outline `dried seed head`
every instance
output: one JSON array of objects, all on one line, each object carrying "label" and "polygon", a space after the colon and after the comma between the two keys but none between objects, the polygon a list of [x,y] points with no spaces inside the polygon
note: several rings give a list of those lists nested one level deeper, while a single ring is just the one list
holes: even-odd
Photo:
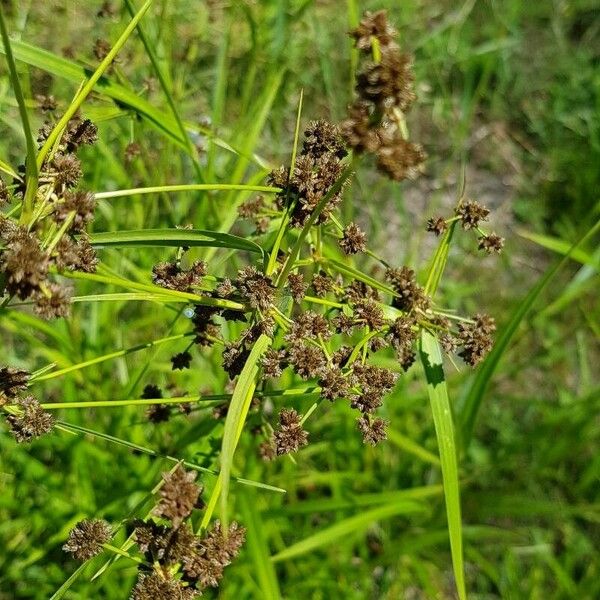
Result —
[{"label": "dried seed head", "polygon": [[74,528],[70,531],[68,540],[63,546],[63,550],[72,554],[75,559],[82,561],[86,561],[102,552],[102,545],[110,540],[112,536],[112,532],[110,526],[105,520],[99,519],[86,519],[77,523]]},{"label": "dried seed head", "polygon": [[282,409],[279,414],[279,427],[275,430],[273,438],[277,456],[298,451],[302,447],[307,445],[308,433],[302,428],[301,421],[302,415],[300,415],[293,409]]},{"label": "dried seed head", "polygon": [[353,348],[350,346],[344,345],[337,350],[333,353],[331,359],[333,364],[341,368],[345,366],[353,351]]},{"label": "dried seed head", "polygon": [[276,449],[273,440],[269,439],[264,441],[260,444],[258,449],[260,458],[265,461],[271,461],[275,459],[277,455],[276,454]]},{"label": "dried seed head", "polygon": [[111,43],[104,39],[97,39],[94,45],[93,50],[94,56],[100,61],[104,60],[108,55],[111,50]]},{"label": "dried seed head", "polygon": [[467,230],[477,228],[479,225],[480,221],[486,221],[490,211],[484,206],[474,201],[469,201],[465,202],[461,202],[455,210],[456,215],[460,218],[463,229]]},{"label": "dried seed head", "polygon": [[56,222],[61,224],[68,218],[71,213],[75,213],[69,229],[74,232],[80,232],[84,230],[89,223],[93,221],[96,204],[94,193],[82,191],[72,192],[68,190],[65,194],[62,202],[56,204],[54,208],[53,217]]},{"label": "dried seed head", "polygon": [[341,132],[337,126],[324,120],[318,120],[316,121],[311,121],[304,133],[304,140],[302,154],[309,155],[317,159],[328,153],[342,159],[347,154]]},{"label": "dried seed head", "polygon": [[65,155],[59,154],[52,160],[52,166],[55,177],[55,182],[58,187],[71,188],[76,186],[81,178],[82,175],[81,164],[78,158],[70,153]]},{"label": "dried seed head", "polygon": [[[147,407],[146,414],[147,418],[153,423],[158,423],[168,421],[171,414],[170,406],[166,404],[154,404]],[[163,397],[162,390],[157,385],[149,384],[144,387],[141,398],[146,399],[159,399]]]},{"label": "dried seed head", "polygon": [[306,292],[307,286],[304,281],[304,275],[300,273],[292,273],[288,276],[287,285],[289,287],[290,293],[294,302],[299,303],[303,300]]},{"label": "dried seed head", "polygon": [[342,312],[338,315],[332,319],[332,323],[335,328],[336,333],[347,335],[352,335],[354,327],[357,326],[354,319]]},{"label": "dried seed head", "polygon": [[48,259],[41,249],[38,238],[23,227],[19,226],[12,228],[6,226],[2,240],[5,246],[4,250],[0,253],[0,271],[6,275],[6,288],[9,294],[16,295],[22,299],[28,298],[40,285],[46,279],[48,268]]},{"label": "dried seed head", "polygon": [[91,245],[87,236],[83,235],[76,241],[68,235],[64,235],[57,244],[55,250],[55,255],[53,259],[58,269],[62,270],[66,269],[80,271],[89,273],[95,272],[98,261],[96,253],[94,249]]},{"label": "dried seed head", "polygon": [[225,344],[222,356],[223,360],[222,365],[224,369],[228,374],[229,378],[233,380],[236,376],[240,374],[249,355],[249,351],[242,342],[233,342],[228,344]]},{"label": "dried seed head", "polygon": [[427,231],[434,233],[437,237],[443,233],[447,230],[448,226],[446,220],[442,216],[438,217],[433,217],[427,220]]},{"label": "dried seed head", "polygon": [[187,577],[195,580],[198,588],[202,590],[208,587],[217,587],[223,575],[224,568],[229,565],[238,554],[245,540],[245,529],[234,522],[230,524],[226,537],[223,533],[220,522],[216,521],[214,526],[200,542],[195,553],[185,558],[183,562],[183,569]]},{"label": "dried seed head", "polygon": [[30,376],[30,373],[24,370],[6,366],[1,368],[0,369],[0,398],[4,397],[8,399],[12,399],[17,395],[19,391],[25,390]]},{"label": "dried seed head", "polygon": [[133,162],[136,158],[140,156],[142,151],[140,144],[136,142],[131,142],[125,147],[124,154],[124,158],[125,162],[129,164]]},{"label": "dried seed head", "polygon": [[349,397],[351,393],[351,387],[348,378],[344,377],[343,373],[339,367],[335,367],[326,369],[321,376],[318,383],[321,388],[321,396],[331,401],[341,398]]},{"label": "dried seed head", "polygon": [[342,249],[346,254],[350,255],[366,251],[366,235],[355,223],[351,223],[343,229],[343,237],[340,239],[339,244]]},{"label": "dried seed head", "polygon": [[56,318],[64,318],[69,316],[71,305],[71,295],[70,290],[66,289],[55,283],[49,283],[44,286],[44,289],[35,293],[35,299],[34,310],[37,315],[44,319],[48,320]]},{"label": "dried seed head", "polygon": [[379,170],[395,181],[401,181],[405,179],[415,180],[420,173],[423,164],[427,156],[420,144],[416,144],[402,138],[399,133],[389,136],[387,135],[382,137],[382,143],[377,152],[377,166]]},{"label": "dried seed head", "polygon": [[286,339],[290,341],[299,341],[305,339],[318,339],[319,337],[323,339],[328,339],[331,335],[328,322],[323,315],[311,311],[307,311],[297,316],[289,333],[287,334]]},{"label": "dried seed head", "polygon": [[387,438],[387,423],[384,419],[376,418],[371,419],[368,415],[362,415],[357,421],[357,426],[363,437],[364,443],[368,443],[374,446]]},{"label": "dried seed head", "polygon": [[167,578],[155,571],[150,574],[140,572],[139,577],[130,597],[130,600],[192,600],[200,595],[198,591],[190,587],[184,587],[178,579]]},{"label": "dried seed head", "polygon": [[355,280],[344,290],[344,297],[349,303],[354,304],[360,301],[360,300],[369,298],[375,300],[380,300],[379,292],[375,289],[361,281]]},{"label": "dried seed head", "polygon": [[485,358],[493,346],[493,339],[492,335],[496,328],[494,319],[486,315],[482,315],[478,314],[473,317],[475,323],[458,323],[458,343],[463,347],[459,354],[468,365],[475,366]]},{"label": "dried seed head", "polygon": [[286,353],[285,350],[277,350],[270,348],[264,355],[261,362],[264,376],[268,378],[277,378],[282,374],[282,370],[285,366]]},{"label": "dried seed head", "polygon": [[117,12],[113,4],[109,0],[105,0],[100,8],[97,13],[97,16],[103,18],[111,18],[116,16]]},{"label": "dried seed head", "polygon": [[356,90],[359,97],[363,100],[371,103],[381,111],[386,109],[397,108],[403,112],[407,112],[416,98],[413,88],[414,77],[412,68],[413,64],[411,55],[400,52],[398,46],[394,45],[382,50],[381,59],[378,63],[368,62],[362,71],[358,74],[356,82]]},{"label": "dried seed head", "polygon": [[372,330],[378,330],[387,322],[384,316],[382,308],[374,301],[370,299],[360,299],[354,306],[354,310],[355,322],[365,325]]},{"label": "dried seed head", "polygon": [[62,142],[65,146],[67,152],[73,152],[78,149],[81,145],[92,145],[98,140],[98,131],[96,125],[89,119],[82,119],[77,116],[70,120],[66,131],[62,138]]},{"label": "dried seed head", "polygon": [[295,371],[302,379],[307,379],[319,376],[322,372],[327,363],[326,358],[321,349],[315,346],[309,345],[303,342],[294,342],[291,346],[289,352],[289,360]]},{"label": "dried seed head", "polygon": [[179,465],[173,473],[164,473],[162,475],[164,482],[160,490],[160,500],[154,511],[154,514],[171,520],[174,527],[178,527],[183,519],[187,517],[192,511],[197,503],[202,490],[202,486],[197,485],[195,481],[197,474],[195,471],[187,471]]},{"label": "dried seed head", "polygon": [[385,278],[392,286],[399,296],[393,299],[393,306],[409,313],[413,308],[418,308],[425,310],[429,305],[430,301],[423,289],[416,281],[414,271],[406,266],[399,268],[388,268],[385,274]]},{"label": "dried seed head", "polygon": [[248,219],[256,218],[259,214],[265,207],[265,201],[263,195],[258,195],[253,199],[249,200],[238,207],[238,213],[240,217]]},{"label": "dried seed head", "polygon": [[206,262],[199,260],[191,264],[188,270],[183,270],[177,263],[171,262],[165,262],[155,265],[152,270],[153,273],[152,278],[154,284],[170,289],[187,292],[191,291],[193,287],[199,286],[206,272]]},{"label": "dried seed head", "polygon": [[492,234],[485,235],[478,238],[478,249],[483,250],[489,254],[497,253],[497,254],[501,253],[504,246],[504,238],[494,233],[490,233]]},{"label": "dried seed head", "polygon": [[330,277],[324,273],[320,273],[315,275],[312,281],[311,285],[315,292],[318,297],[323,297],[334,289],[334,280]]},{"label": "dried seed head", "polygon": [[267,310],[273,302],[275,291],[271,279],[261,273],[254,266],[248,266],[238,272],[236,281],[236,285],[242,297],[248,300],[251,306],[263,310]]},{"label": "dried seed head", "polygon": [[371,152],[375,152],[381,144],[380,133],[379,129],[374,127],[371,122],[371,117],[368,104],[362,101],[357,101],[349,107],[347,118],[341,123],[340,127],[345,140],[348,145],[353,148],[356,153]]},{"label": "dried seed head", "polygon": [[357,28],[348,33],[354,40],[357,49],[367,52],[371,52],[372,42],[372,37],[376,38],[381,46],[386,46],[393,43],[396,32],[387,21],[387,10],[381,10],[374,13],[366,11]]},{"label": "dried seed head", "polygon": [[227,298],[234,294],[236,290],[235,286],[232,283],[230,279],[226,278],[216,286],[215,290],[218,297],[223,298]]},{"label": "dried seed head", "polygon": [[58,103],[53,95],[47,95],[37,94],[36,97],[37,108],[43,112],[51,112],[55,111],[58,107]]},{"label": "dried seed head", "polygon": [[192,357],[188,351],[184,351],[175,355],[171,357],[172,366],[172,370],[178,370],[189,369]]},{"label": "dried seed head", "polygon": [[183,524],[177,528],[156,524],[153,519],[146,521],[136,521],[133,535],[138,546],[150,563],[157,561],[166,566],[179,562],[194,552],[199,540],[192,531],[189,525]]},{"label": "dried seed head", "polygon": [[13,414],[7,414],[6,419],[10,427],[11,432],[18,443],[27,443],[51,431],[54,425],[55,421],[54,417],[48,412],[42,409],[38,401],[32,396],[27,396],[16,401],[21,412],[17,415]]}]

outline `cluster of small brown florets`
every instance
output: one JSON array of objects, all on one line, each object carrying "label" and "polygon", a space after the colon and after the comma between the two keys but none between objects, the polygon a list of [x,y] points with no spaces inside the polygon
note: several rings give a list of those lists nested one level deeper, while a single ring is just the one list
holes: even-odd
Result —
[{"label": "cluster of small brown florets", "polygon": [[[138,580],[130,596],[131,600],[156,600],[191,599],[200,596],[206,588],[218,586],[225,569],[238,554],[245,540],[245,529],[233,521],[229,527],[225,536],[219,521],[215,522],[212,528],[201,536],[195,534],[190,523],[193,510],[204,507],[201,499],[202,487],[195,482],[196,473],[187,471],[179,464],[173,472],[163,474],[163,481],[159,491],[159,500],[153,512],[155,518],[133,521],[133,537],[144,559],[140,564]],[[102,519],[82,520],[72,529],[63,549],[79,560],[85,561],[101,553],[114,534],[110,525]]]},{"label": "cluster of small brown florets", "polygon": [[[241,373],[254,343],[261,333],[273,338],[273,345],[262,358],[263,374],[266,380],[279,378],[285,369],[290,369],[301,379],[315,381],[323,398],[332,401],[344,399],[360,413],[357,424],[366,443],[375,443],[385,438],[385,421],[375,414],[394,385],[397,375],[383,368],[369,365],[369,356],[390,346],[397,358],[400,371],[406,371],[416,360],[416,342],[422,327],[437,332],[448,354],[456,352],[469,364],[476,365],[490,348],[493,327],[482,326],[479,318],[461,323],[458,329],[453,329],[451,321],[437,313],[431,299],[417,280],[414,270],[406,266],[386,269],[385,276],[388,287],[382,284],[376,289],[359,278],[347,280],[330,264],[323,268],[292,269],[282,290],[278,290],[272,279],[253,266],[243,267],[234,278],[220,279],[213,289],[202,285],[207,266],[197,261],[189,270],[182,270],[178,264],[168,263],[154,267],[154,282],[160,285],[186,291],[201,287],[204,295],[236,301],[244,305],[244,313],[197,305],[193,319],[197,342],[205,346],[217,341],[223,344],[222,365],[232,381]],[[261,454],[268,458],[296,451],[307,443],[307,433],[303,428],[303,418],[296,410],[285,408],[279,413],[279,423],[261,446]],[[339,132],[335,126],[320,121],[311,124],[305,133],[303,156],[316,160],[327,155],[327,161],[340,160],[344,154]],[[279,210],[288,209],[298,225],[304,223],[314,205],[301,195],[309,189],[320,189],[324,195],[334,181],[311,187],[287,183],[288,172],[283,167],[272,176],[272,182],[281,187]],[[342,234],[338,239],[341,250],[348,255],[367,251],[366,236],[355,223],[342,228],[335,218],[324,224]],[[245,313],[251,313],[252,324],[233,340],[221,339],[217,318],[246,321]],[[466,228],[475,228],[487,215],[486,210],[471,203],[456,210]],[[261,218],[256,211],[265,208],[263,199],[245,204],[242,212],[246,217]],[[188,350],[172,357],[173,369],[188,368],[192,362]],[[152,420],[164,420],[172,409],[166,406],[156,406],[149,410]],[[293,302],[289,316],[283,316],[275,307],[285,301],[287,295]],[[315,298],[327,308],[320,312],[304,309],[305,304],[314,302]],[[312,173],[312,180],[316,183],[320,174]]]},{"label": "cluster of small brown florets", "polygon": [[[317,206],[340,177],[344,169],[343,159],[347,154],[344,141],[337,127],[323,120],[311,122],[306,130],[302,150],[297,158],[292,172],[283,166],[271,172],[268,178],[269,184],[282,189],[276,196],[276,205],[279,210],[290,209],[290,223],[297,228],[304,225]],[[343,189],[340,189],[329,198],[326,205],[316,220],[316,224],[324,223],[341,201]]]},{"label": "cluster of small brown florets", "polygon": [[378,169],[394,180],[415,179],[426,156],[421,146],[406,139],[403,118],[415,100],[411,57],[401,51],[395,40],[397,32],[388,24],[386,10],[373,13],[367,12],[356,29],[349,32],[363,58],[362,68],[357,76],[356,89],[358,97],[348,110],[348,117],[341,125],[343,134],[349,146],[357,153],[376,153]]},{"label": "cluster of small brown florets", "polygon": [[11,432],[18,443],[26,443],[52,430],[55,422],[53,416],[42,408],[37,400],[32,395],[23,395],[27,387],[30,375],[27,371],[6,366],[0,368],[0,405]]},{"label": "cluster of small brown florets", "polygon": [[430,218],[427,222],[427,231],[431,232],[438,236],[446,232],[452,223],[459,221],[464,230],[473,230],[479,233],[478,242],[478,249],[485,251],[488,254],[500,254],[504,246],[504,238],[496,234],[495,232],[487,233],[481,229],[480,223],[487,220],[490,212],[488,208],[475,201],[469,200],[460,202],[455,209],[455,216],[449,219],[439,216]]},{"label": "cluster of small brown florets", "polygon": [[[96,139],[96,128],[91,121],[76,117],[70,121],[53,155],[40,168],[39,185],[31,222],[20,223],[11,218],[0,214],[0,272],[3,282],[0,292],[24,300],[33,299],[35,313],[46,319],[68,316],[70,306],[70,291],[49,277],[53,271],[76,270],[86,272],[94,272],[97,262],[96,255],[85,234],[85,229],[94,218],[95,202],[93,194],[76,188],[82,175],[81,164],[75,153],[81,145],[94,143]],[[0,204],[23,198],[25,193],[24,179],[20,177],[10,189],[3,182],[1,186],[3,200]],[[53,128],[48,122],[40,131],[38,142],[43,143]]]}]

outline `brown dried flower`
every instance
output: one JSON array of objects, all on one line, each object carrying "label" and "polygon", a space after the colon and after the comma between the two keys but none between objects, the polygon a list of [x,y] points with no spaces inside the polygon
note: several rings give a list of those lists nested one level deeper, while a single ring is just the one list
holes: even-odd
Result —
[{"label": "brown dried flower", "polygon": [[478,314],[473,317],[474,323],[459,323],[458,341],[462,348],[459,354],[469,365],[475,366],[485,358],[493,346],[493,339],[492,335],[496,328],[494,319],[486,315]]},{"label": "brown dried flower", "polygon": [[447,230],[448,226],[446,221],[443,217],[439,216],[440,217],[433,217],[427,220],[427,231],[434,233],[437,237],[443,233]]},{"label": "brown dried flower", "polygon": [[155,571],[150,574],[144,573],[140,573],[138,580],[131,594],[130,600],[192,600],[200,595],[198,591],[190,587],[184,587],[179,580],[164,576]]},{"label": "brown dried flower", "polygon": [[387,438],[387,422],[383,419],[377,417],[372,419],[367,415],[362,415],[357,421],[357,426],[363,437],[364,442],[374,446]]},{"label": "brown dried flower", "polygon": [[277,456],[298,451],[299,449],[307,444],[308,434],[302,427],[301,423],[302,415],[299,415],[295,409],[282,409],[279,414],[279,426],[275,431],[273,437]]},{"label": "brown dried flower", "polygon": [[492,234],[484,235],[478,238],[478,249],[483,250],[489,254],[495,253],[500,254],[504,246],[504,238],[494,233],[490,233]]},{"label": "brown dried flower", "polygon": [[482,221],[486,221],[490,211],[484,206],[474,201],[469,201],[465,202],[462,202],[456,207],[455,212],[460,218],[463,229],[467,230],[477,228],[481,220]]},{"label": "brown dried flower", "polygon": [[275,289],[270,278],[261,273],[254,266],[248,266],[238,272],[236,281],[236,285],[241,295],[248,300],[251,306],[263,310],[267,310],[273,301],[275,293]]},{"label": "brown dried flower", "polygon": [[68,540],[62,547],[64,551],[72,554],[75,559],[82,561],[86,561],[102,552],[102,545],[110,540],[112,536],[112,532],[110,526],[105,520],[99,519],[86,519],[77,523],[74,528],[70,531]]},{"label": "brown dried flower", "polygon": [[367,251],[366,250],[366,235],[355,223],[351,223],[343,229],[343,236],[338,243],[344,252],[349,255]]},{"label": "brown dried flower", "polygon": [[56,318],[64,318],[70,315],[71,301],[71,295],[69,290],[55,283],[47,283],[43,289],[35,293],[35,299],[34,310],[37,315],[44,319],[48,320]]},{"label": "brown dried flower", "polygon": [[174,527],[178,527],[183,519],[187,517],[192,511],[197,503],[202,490],[202,486],[197,485],[195,481],[197,474],[195,471],[187,471],[180,465],[171,473],[164,473],[162,475],[164,482],[160,490],[160,500],[154,512],[157,515],[171,520]]},{"label": "brown dried flower", "polygon": [[18,443],[27,443],[35,439],[52,430],[55,422],[54,417],[48,412],[42,409],[38,401],[32,396],[27,396],[23,398],[19,398],[16,402],[20,410],[20,414],[7,414],[6,419],[10,427],[11,432]]}]

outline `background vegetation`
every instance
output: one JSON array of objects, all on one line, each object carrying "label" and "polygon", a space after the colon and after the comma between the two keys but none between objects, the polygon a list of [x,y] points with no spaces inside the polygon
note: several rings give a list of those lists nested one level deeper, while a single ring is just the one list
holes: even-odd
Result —
[{"label": "background vegetation", "polygon": [[[318,116],[340,121],[351,98],[354,52],[345,33],[364,9],[387,8],[404,47],[414,53],[418,101],[410,116],[411,138],[424,144],[429,156],[426,175],[413,184],[390,184],[365,164],[342,207],[369,232],[370,246],[397,264],[425,260],[434,243],[424,231],[425,218],[454,204],[465,163],[467,194],[494,209],[494,228],[508,240],[501,260],[483,259],[467,248],[453,250],[441,293],[445,304],[470,313],[482,305],[497,318],[501,336],[532,286],[598,219],[600,179],[600,9],[592,0],[530,2],[489,0],[321,1],[308,0],[222,1],[157,0],[142,24],[182,118],[195,132],[201,177],[210,182],[260,181],[272,166],[289,161],[299,92],[304,89],[303,123]],[[600,254],[596,238],[579,249],[549,283],[517,329],[486,390],[460,464],[468,589],[475,598],[596,598],[600,596],[599,408],[600,318],[597,289]],[[241,475],[287,489],[286,495],[239,486],[232,489],[237,517],[248,527],[249,544],[225,577],[219,593],[222,598],[452,598],[454,591],[436,441],[423,375],[415,365],[386,402],[390,440],[374,449],[363,447],[349,410],[329,407],[311,422],[311,444],[296,457],[264,464],[257,455],[258,440],[244,435],[235,464]],[[77,567],[61,550],[69,528],[84,516],[101,516],[114,523],[126,516],[156,483],[168,464],[115,443],[57,432],[28,447],[17,446],[5,430],[0,431],[0,599],[47,599]],[[173,138],[177,131],[141,38],[134,34],[108,77],[168,116],[156,127],[114,98],[105,79],[83,111],[100,126],[99,144],[83,153],[86,187],[95,191],[198,181],[198,170]],[[187,318],[149,303],[76,303],[71,320],[48,323],[16,310],[0,313],[3,362],[34,370],[54,361],[60,368],[120,349],[187,331]],[[22,80],[36,127],[44,121],[33,100],[37,94],[51,94],[66,108],[83,75],[33,48],[41,48],[89,70],[97,64],[92,51],[97,37],[115,41],[130,17],[125,4],[114,2],[115,16],[97,17],[102,2],[4,1]],[[185,349],[180,339],[38,384],[35,393],[59,402],[138,398],[146,382],[189,392],[224,389],[219,350],[194,356],[194,369],[173,373],[169,356]],[[63,412],[66,419],[138,444],[209,465],[223,428],[207,411],[199,418],[178,417],[158,426],[150,424],[138,407]],[[236,193],[143,196],[100,201],[95,227],[101,231],[188,224],[214,229],[236,218],[236,206],[249,195]],[[98,557],[66,597],[124,599],[135,578],[135,567],[123,559],[95,582],[88,579],[103,563]],[[25,154],[17,107],[3,60],[0,69],[0,157],[17,165]],[[134,280],[147,281],[153,264],[164,257],[158,250],[103,251],[107,267]],[[463,424],[474,374],[447,368],[457,421]],[[125,150],[132,141],[140,145],[140,155],[127,160]],[[77,294],[93,293],[96,284],[78,281]],[[236,224],[234,233],[250,235],[252,228]]]}]

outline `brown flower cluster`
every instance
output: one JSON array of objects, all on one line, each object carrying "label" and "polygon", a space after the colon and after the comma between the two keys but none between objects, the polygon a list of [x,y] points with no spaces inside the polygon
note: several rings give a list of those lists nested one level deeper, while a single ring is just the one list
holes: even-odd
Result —
[{"label": "brown flower cluster", "polygon": [[[340,177],[344,169],[343,159],[346,154],[345,145],[339,129],[334,125],[323,120],[311,122],[304,133],[305,138],[302,150],[297,158],[292,173],[284,166],[272,171],[268,178],[269,184],[282,189],[276,196],[276,203],[279,210],[290,209],[290,223],[296,227],[302,227],[321,201]],[[326,222],[332,212],[341,202],[344,185],[340,190],[332,194],[316,221],[317,225]]]},{"label": "brown flower cluster", "polygon": [[112,536],[112,531],[109,524],[105,521],[101,519],[87,519],[79,522],[71,530],[67,541],[63,546],[63,550],[71,554],[76,559],[82,561],[86,561],[100,553],[103,549],[102,545],[110,540]]},{"label": "brown flower cluster", "polygon": [[28,443],[53,429],[55,421],[53,416],[42,408],[37,400],[31,395],[22,396],[21,393],[26,390],[30,374],[23,370],[5,366],[0,369],[0,405],[3,409],[3,413],[9,426],[11,432],[18,443]]},{"label": "brown flower cluster", "polygon": [[[91,272],[95,270],[97,262],[95,252],[84,233],[85,229],[94,218],[95,200],[92,193],[74,189],[82,177],[81,164],[75,153],[80,146],[94,143],[97,138],[96,126],[92,123],[77,116],[70,121],[54,153],[45,162],[40,169],[39,188],[34,208],[38,208],[35,220],[25,225],[0,214],[0,273],[4,282],[0,291],[24,300],[33,299],[35,312],[44,319],[68,316],[70,308],[70,292],[48,277],[52,266],[59,271],[72,270]],[[40,131],[38,141],[43,144],[53,127],[48,122]],[[19,198],[25,194],[25,185],[22,180],[17,182],[14,197]]]},{"label": "brown flower cluster", "polygon": [[141,566],[138,580],[130,598],[137,600],[194,598],[201,595],[206,588],[218,586],[225,569],[238,554],[245,540],[245,529],[234,522],[230,525],[225,536],[219,521],[215,522],[212,528],[201,537],[193,532],[190,518],[194,509],[201,507],[200,496],[203,488],[195,483],[196,473],[187,471],[179,465],[173,472],[163,474],[163,484],[159,492],[160,498],[154,512],[161,522],[151,519],[134,521],[134,540],[147,562]]},{"label": "brown flower cluster", "polygon": [[482,221],[487,221],[490,213],[489,209],[476,201],[470,200],[465,201],[461,200],[455,209],[455,217],[451,219],[446,219],[440,216],[430,218],[427,222],[427,231],[431,232],[438,236],[445,232],[458,221],[463,229],[467,231],[472,230],[479,232],[478,243],[478,249],[484,251],[488,254],[500,254],[504,246],[504,238],[498,235],[494,232],[490,233],[486,233],[481,229],[480,225]]},{"label": "brown flower cluster", "polygon": [[192,263],[188,269],[183,269],[180,263],[176,262],[163,262],[154,266],[152,270],[152,279],[154,284],[169,289],[185,292],[191,292],[194,287],[198,287],[202,283],[202,279],[206,274],[206,262],[199,260]]},{"label": "brown flower cluster", "polygon": [[357,98],[349,108],[347,118],[341,125],[341,130],[348,145],[358,153],[376,153],[378,169],[395,181],[416,178],[426,157],[422,147],[406,139],[403,118],[415,100],[413,85],[412,58],[401,51],[395,40],[397,32],[388,24],[386,10],[374,13],[366,12],[358,27],[349,33],[362,57],[362,67],[357,76],[356,88]]}]

